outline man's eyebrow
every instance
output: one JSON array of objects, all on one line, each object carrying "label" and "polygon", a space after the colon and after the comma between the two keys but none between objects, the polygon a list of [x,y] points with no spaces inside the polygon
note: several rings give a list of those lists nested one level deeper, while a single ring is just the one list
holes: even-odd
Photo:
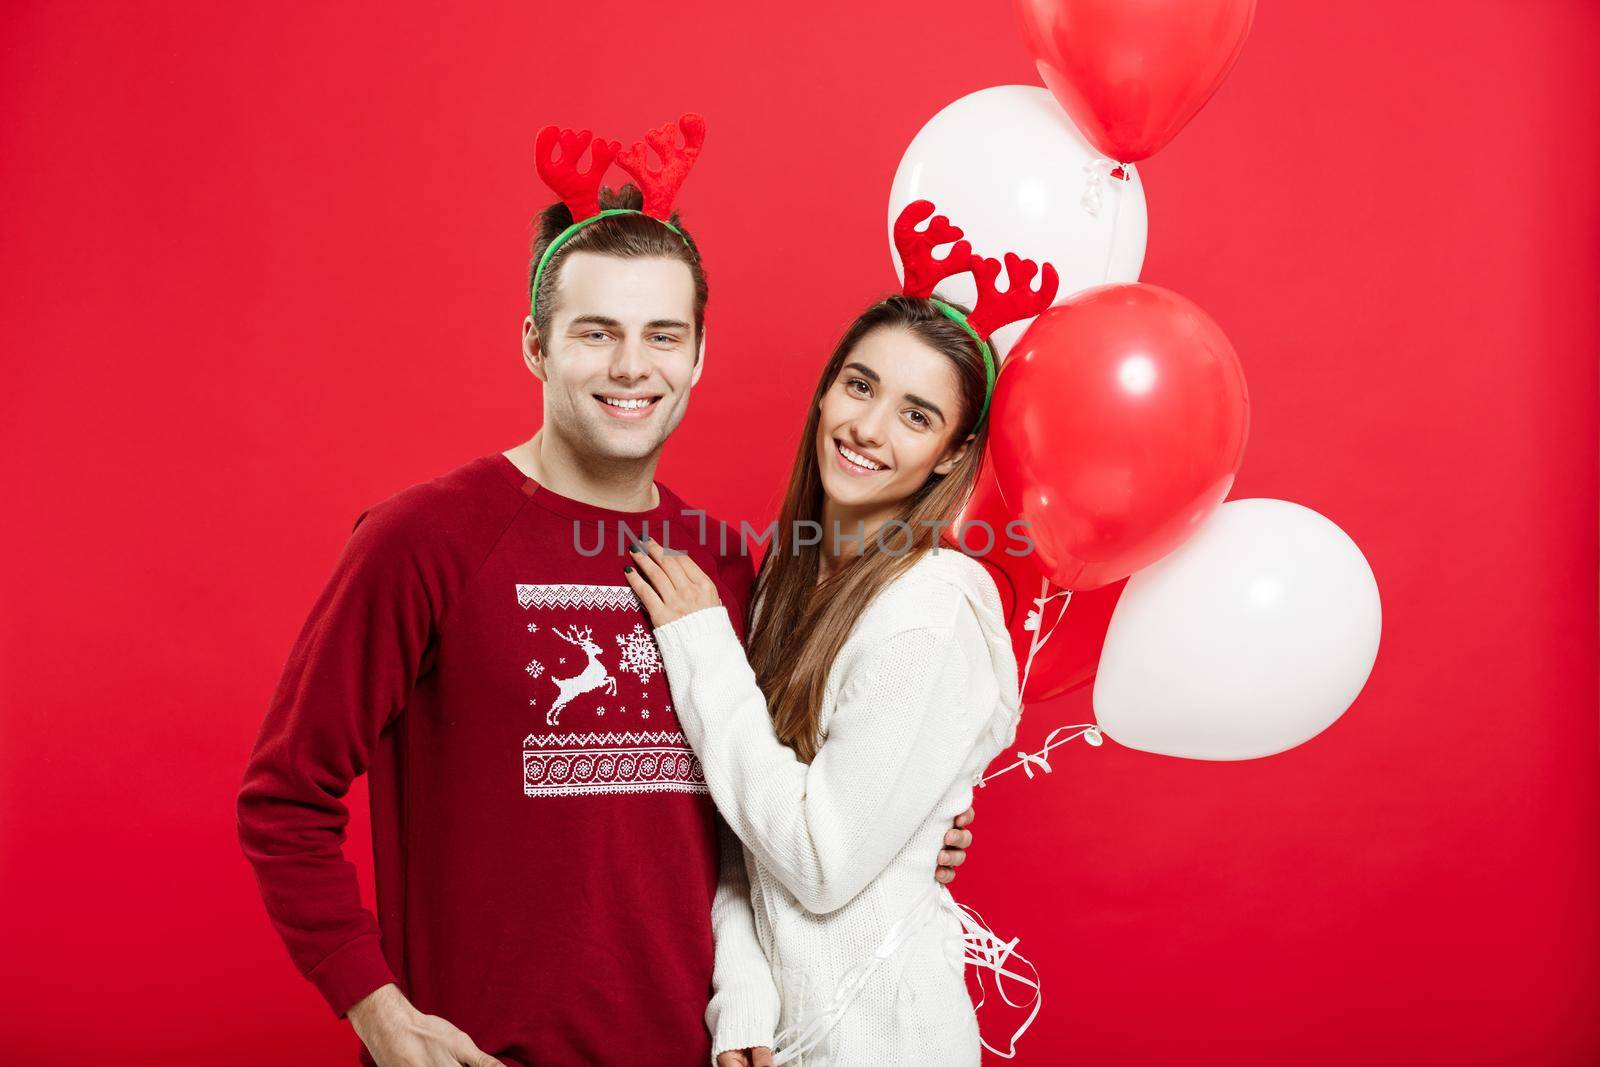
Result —
[{"label": "man's eyebrow", "polygon": [[846,365],[846,367],[856,369],[876,383],[881,381],[880,376],[873,370],[869,367],[859,362],[853,362]]},{"label": "man's eyebrow", "polygon": [[623,325],[620,321],[610,317],[597,314],[579,315],[570,322],[569,327],[592,324],[614,329],[618,329]]},{"label": "man's eyebrow", "polygon": [[693,328],[690,323],[681,320],[671,319],[656,319],[647,323],[645,328],[648,330],[665,329],[672,329],[689,330]]},{"label": "man's eyebrow", "polygon": [[941,422],[946,421],[944,414],[940,408],[935,404],[914,394],[906,393],[905,398],[914,404],[925,408],[937,415]]}]

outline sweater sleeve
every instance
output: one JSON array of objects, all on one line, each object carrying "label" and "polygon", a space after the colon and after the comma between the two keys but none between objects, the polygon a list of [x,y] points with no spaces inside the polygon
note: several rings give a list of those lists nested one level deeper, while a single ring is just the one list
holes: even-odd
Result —
[{"label": "sweater sleeve", "polygon": [[954,625],[915,625],[891,634],[860,655],[845,678],[825,742],[809,766],[775,736],[764,697],[721,608],[694,612],[656,630],[680,725],[701,760],[713,798],[729,825],[807,910],[823,914],[846,904],[888,866],[957,778],[988,718],[967,704],[972,670]]},{"label": "sweater sleeve", "polygon": [[767,958],[757,939],[750,888],[741,842],[719,817],[718,822],[721,857],[721,873],[712,908],[712,920],[715,948],[712,997],[706,1011],[706,1023],[713,1039],[712,1059],[725,1050],[772,1046],[779,1021],[780,1000]]},{"label": "sweater sleeve", "polygon": [[353,780],[366,771],[382,729],[400,713],[425,665],[452,568],[431,557],[425,524],[407,520],[408,508],[390,502],[363,514],[293,646],[250,757],[237,801],[238,830],[243,850],[254,869],[268,913],[297,967],[339,1015],[376,988],[395,980],[382,952],[377,918],[361,903],[356,872],[342,853],[349,813],[344,798]]}]

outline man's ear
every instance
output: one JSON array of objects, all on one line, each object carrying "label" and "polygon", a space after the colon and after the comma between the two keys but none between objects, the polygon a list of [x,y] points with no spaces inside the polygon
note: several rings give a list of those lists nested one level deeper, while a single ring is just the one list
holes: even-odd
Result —
[{"label": "man's ear", "polygon": [[544,365],[544,357],[533,318],[529,316],[524,319],[522,335],[522,347],[525,364],[533,375],[542,382],[547,380]]},{"label": "man's ear", "polygon": [[690,384],[691,388],[697,384],[704,369],[705,354],[706,331],[703,325],[700,330],[695,364]]},{"label": "man's ear", "polygon": [[933,468],[933,473],[942,476],[947,475],[963,458],[975,439],[975,435],[969,434],[964,440],[950,450]]}]

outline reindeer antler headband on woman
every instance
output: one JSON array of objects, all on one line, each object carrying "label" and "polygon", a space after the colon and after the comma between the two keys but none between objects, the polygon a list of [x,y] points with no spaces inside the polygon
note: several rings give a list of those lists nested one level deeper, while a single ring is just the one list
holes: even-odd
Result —
[{"label": "reindeer antler headband on woman", "polygon": [[[539,175],[568,207],[574,221],[549,244],[536,267],[529,307],[535,309],[539,287],[545,268],[557,250],[575,234],[599,219],[624,214],[639,214],[655,218],[690,245],[683,233],[670,220],[672,205],[704,143],[707,122],[700,114],[686,113],[676,121],[646,132],[644,139],[623,150],[619,142],[594,139],[591,130],[574,130],[547,124],[536,136],[536,164]],[[644,195],[642,210],[627,208],[600,209],[597,197],[604,177],[613,161],[631,176]],[[653,148],[663,164],[653,171],[647,162],[646,147]],[[590,168],[580,173],[577,165],[586,148],[591,148]],[[680,131],[685,144],[677,144]]]},{"label": "reindeer antler headband on woman", "polygon": [[[959,325],[977,341],[985,363],[987,382],[984,402],[973,428],[981,425],[987,413],[997,380],[997,366],[988,340],[999,327],[1039,314],[1052,304],[1060,283],[1055,267],[1045,262],[1037,291],[1031,288],[1032,278],[1041,271],[1039,265],[1007,251],[1003,258],[1009,286],[1004,293],[996,288],[1002,262],[974,254],[962,231],[942,215],[934,215],[922,231],[916,227],[937,210],[930,200],[918,200],[907,205],[897,218],[892,235],[904,269],[903,293],[907,296],[927,299],[943,314]],[[979,298],[970,316],[933,295],[937,283],[966,271],[974,274]],[[944,257],[934,257],[934,248],[954,241],[953,247]]]}]

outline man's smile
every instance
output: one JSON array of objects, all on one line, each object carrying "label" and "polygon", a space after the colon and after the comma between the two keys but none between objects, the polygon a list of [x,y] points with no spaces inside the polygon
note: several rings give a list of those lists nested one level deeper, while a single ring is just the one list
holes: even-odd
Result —
[{"label": "man's smile", "polygon": [[629,421],[639,420],[648,417],[652,412],[661,395],[644,395],[620,393],[592,394],[609,417]]}]

